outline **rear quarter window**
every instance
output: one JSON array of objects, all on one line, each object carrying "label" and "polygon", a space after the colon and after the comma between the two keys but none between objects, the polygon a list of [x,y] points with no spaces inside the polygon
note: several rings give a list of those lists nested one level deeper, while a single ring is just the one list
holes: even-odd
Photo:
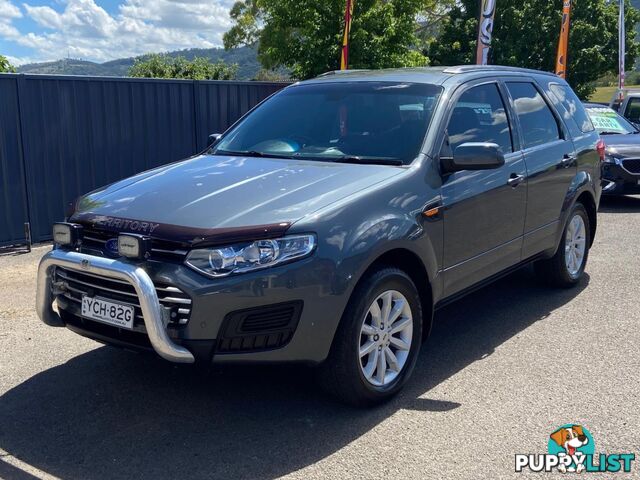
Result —
[{"label": "rear quarter window", "polygon": [[558,84],[550,84],[550,89],[562,106],[564,110],[563,114],[563,118],[566,123],[573,123],[581,132],[585,133],[594,131],[594,126],[582,103],[570,87]]}]

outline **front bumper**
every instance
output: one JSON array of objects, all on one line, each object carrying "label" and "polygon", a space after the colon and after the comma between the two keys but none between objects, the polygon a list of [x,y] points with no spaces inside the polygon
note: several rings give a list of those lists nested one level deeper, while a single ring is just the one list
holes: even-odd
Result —
[{"label": "front bumper", "polygon": [[622,165],[607,163],[602,166],[603,194],[614,195],[636,194],[640,194],[640,174],[631,172]]},{"label": "front bumper", "polygon": [[154,284],[145,270],[134,264],[119,260],[93,256],[73,251],[53,250],[45,255],[39,264],[37,285],[36,308],[39,317],[46,325],[60,327],[67,324],[53,308],[53,303],[55,296],[52,287],[52,270],[57,266],[81,272],[90,273],[127,282],[133,286],[137,294],[147,334],[151,345],[157,354],[167,360],[177,363],[191,363],[195,361],[193,354],[187,349],[175,343],[169,338],[166,329],[169,320],[161,307]]},{"label": "front bumper", "polygon": [[[189,320],[184,324],[167,323],[165,308],[160,308],[161,314],[151,313],[157,318],[161,318],[166,341],[171,346],[188,350],[195,358],[195,362],[234,363],[294,363],[318,364],[327,357],[334,335],[348,299],[348,283],[337,281],[336,268],[334,263],[316,255],[299,261],[260,271],[218,279],[204,277],[178,262],[146,261],[138,265],[128,262],[61,250],[55,250],[43,258],[38,281],[38,312],[43,321],[49,325],[64,326],[77,333],[101,342],[134,350],[159,350],[147,339],[148,321],[143,311],[144,324],[135,325],[135,331],[121,329],[83,318],[80,313],[79,303],[67,302],[64,297],[51,289],[53,280],[59,276],[60,268],[52,273],[54,266],[73,269],[83,274],[82,260],[87,260],[91,266],[106,264],[117,271],[133,269],[141,275],[151,292],[150,301],[157,307],[157,300],[152,293],[170,285],[179,289],[192,301]],[[269,328],[261,329],[256,324],[256,315],[251,315],[249,328],[241,328],[248,315],[258,311]],[[274,324],[284,315],[283,308],[295,317],[289,325],[280,324],[275,330],[280,337],[274,338]],[[52,312],[51,304],[57,298],[58,314]],[[96,290],[94,295],[111,298]],[[118,303],[123,298],[112,298]],[[176,360],[161,354],[165,358],[172,361]]]}]

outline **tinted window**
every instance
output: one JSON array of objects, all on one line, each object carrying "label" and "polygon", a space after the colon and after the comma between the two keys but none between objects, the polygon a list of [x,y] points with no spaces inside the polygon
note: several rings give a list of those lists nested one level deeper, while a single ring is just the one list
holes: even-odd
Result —
[{"label": "tinted window", "polygon": [[557,122],[551,110],[543,98],[533,84],[529,83],[507,83],[507,86],[514,100],[516,112],[518,116],[526,148],[534,147],[555,141],[560,139],[560,134]]},{"label": "tinted window", "polygon": [[589,132],[594,130],[594,127],[590,119],[581,102],[570,87],[565,85],[553,84],[549,86],[550,88],[566,110],[565,121],[573,121],[583,133]]},{"label": "tinted window", "polygon": [[612,109],[604,106],[602,107],[588,107],[587,110],[596,129],[601,134],[625,134],[636,133],[636,128]]},{"label": "tinted window", "polygon": [[496,84],[487,84],[471,88],[462,95],[455,106],[447,129],[450,145],[453,151],[463,143],[472,142],[486,142],[498,144],[504,153],[513,152],[510,128],[505,107]]},{"label": "tinted window", "polygon": [[420,150],[436,104],[442,89],[435,85],[391,82],[334,82],[330,83],[305,84],[288,88],[266,101],[239,124],[217,145],[214,154],[253,152],[280,157],[330,161],[344,156],[378,159],[399,160],[406,164],[415,159]]},{"label": "tinted window", "polygon": [[630,98],[626,108],[625,117],[631,121],[636,123],[640,123],[640,98]]}]

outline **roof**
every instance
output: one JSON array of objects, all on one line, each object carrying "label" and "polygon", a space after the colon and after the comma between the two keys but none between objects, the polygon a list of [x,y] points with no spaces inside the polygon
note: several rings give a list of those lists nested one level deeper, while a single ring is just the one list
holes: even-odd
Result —
[{"label": "roof", "polygon": [[603,103],[589,102],[583,102],[583,106],[586,108],[610,108],[608,104]]},{"label": "roof", "polygon": [[423,67],[370,70],[357,70],[333,71],[327,72],[313,79],[308,80],[303,83],[318,83],[328,81],[369,81],[373,80],[402,81],[421,83],[441,84],[451,78],[467,76],[482,77],[491,74],[510,74],[545,75],[560,79],[553,73],[521,68],[495,65],[482,66],[476,65],[463,65],[461,66]]}]

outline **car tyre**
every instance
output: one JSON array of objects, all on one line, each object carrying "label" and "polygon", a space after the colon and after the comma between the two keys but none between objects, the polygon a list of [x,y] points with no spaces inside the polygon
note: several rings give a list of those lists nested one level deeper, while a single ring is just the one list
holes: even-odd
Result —
[{"label": "car tyre", "polygon": [[422,341],[423,315],[419,293],[411,278],[402,270],[386,267],[374,271],[361,281],[353,293],[336,333],[328,358],[318,369],[319,379],[325,390],[344,403],[359,407],[373,406],[387,401],[400,391],[411,375],[416,363]]},{"label": "car tyre", "polygon": [[536,273],[542,281],[552,286],[560,288],[571,288],[579,283],[583,275],[587,263],[591,242],[590,223],[588,214],[582,203],[576,203],[569,215],[558,250],[552,258],[536,262],[535,267]]}]

